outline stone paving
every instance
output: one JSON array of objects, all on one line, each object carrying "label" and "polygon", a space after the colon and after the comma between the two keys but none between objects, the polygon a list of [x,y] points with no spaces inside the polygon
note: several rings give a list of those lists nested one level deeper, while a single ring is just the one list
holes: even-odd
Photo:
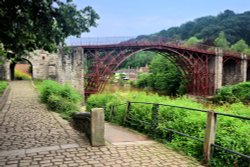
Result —
[{"label": "stone paving", "polygon": [[68,122],[60,118],[57,113],[49,112],[44,104],[39,103],[38,96],[36,92],[29,81],[17,81],[10,83],[11,88],[11,92],[7,102],[2,111],[0,111],[0,167],[33,166],[58,166],[62,167],[79,166],[90,167],[107,166],[115,167],[124,166],[163,166],[178,167],[201,166],[193,160],[164,147],[163,145],[155,142],[149,142],[133,144],[129,143],[120,143],[116,145],[109,145],[101,147],[91,147],[85,135],[78,132],[71,128]]}]

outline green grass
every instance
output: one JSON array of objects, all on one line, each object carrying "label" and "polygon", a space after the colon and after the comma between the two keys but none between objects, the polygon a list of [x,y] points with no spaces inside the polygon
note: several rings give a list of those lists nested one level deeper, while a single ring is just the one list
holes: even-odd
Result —
[{"label": "green grass", "polygon": [[31,80],[32,78],[32,77],[18,70],[15,70],[15,79],[18,80]]},{"label": "green grass", "polygon": [[[181,136],[170,131],[165,130],[166,128],[170,128],[180,132],[185,133],[203,140],[205,135],[206,117],[206,113],[197,112],[185,109],[162,106],[159,109],[159,120],[161,120],[158,125],[156,134],[152,134],[152,112],[151,114],[152,105],[144,104],[132,104],[131,110],[129,116],[129,120],[126,125],[127,126],[151,136],[156,136],[157,139],[177,150],[185,152],[188,155],[195,157],[199,160],[203,160],[203,143],[194,140],[186,137]],[[116,106],[114,114],[112,122],[109,116],[110,114],[110,106],[132,101],[149,102],[166,104],[187,107],[201,109],[205,109],[203,105],[184,97],[173,99],[163,96],[159,96],[155,94],[148,94],[141,92],[124,93],[117,92],[113,93],[108,93],[97,95],[92,95],[88,98],[87,105],[87,109],[89,112],[92,107],[105,107],[105,120],[122,125],[124,113],[126,109],[126,105]],[[216,144],[239,152],[250,156],[250,135],[249,131],[250,127],[250,121],[246,121],[228,117],[218,116],[216,136]],[[209,165],[219,167],[238,165],[242,167],[248,167],[249,163],[244,159],[217,149],[215,149],[213,158]],[[229,104],[222,106],[214,106],[214,109],[220,112],[225,112],[238,115],[249,116],[249,107],[245,106],[241,103]],[[146,124],[141,121],[150,123]]]},{"label": "green grass", "polygon": [[8,85],[8,82],[6,81],[0,81],[0,95],[1,97]]},{"label": "green grass", "polygon": [[70,119],[73,113],[75,112],[79,112],[80,110],[80,105],[82,101],[82,97],[75,89],[70,86],[66,84],[62,85],[54,81],[48,80],[44,80],[46,81],[36,81],[34,82],[40,94],[40,98],[43,103],[47,104],[48,108],[53,111],[60,113],[61,116],[65,119]]}]

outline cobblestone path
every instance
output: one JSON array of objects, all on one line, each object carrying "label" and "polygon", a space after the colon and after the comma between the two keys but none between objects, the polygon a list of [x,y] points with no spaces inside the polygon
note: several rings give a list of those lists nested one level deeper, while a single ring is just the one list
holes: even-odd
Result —
[{"label": "cobblestone path", "polygon": [[173,167],[178,167],[201,166],[197,162],[164,147],[160,144],[153,142],[137,144],[131,144],[127,143],[116,145],[111,145],[100,147],[91,147],[88,142],[85,136],[72,129],[68,122],[60,118],[56,113],[50,112],[47,110],[45,105],[39,103],[37,94],[29,81],[17,81],[10,83],[11,89],[10,95],[6,104],[2,111],[0,111],[0,167],[5,166],[11,167],[24,166],[30,167],[41,166],[70,166],[82,166],[86,167],[91,166],[97,167],[106,166],[116,167],[123,166],[148,166],[152,167],[156,166]]}]

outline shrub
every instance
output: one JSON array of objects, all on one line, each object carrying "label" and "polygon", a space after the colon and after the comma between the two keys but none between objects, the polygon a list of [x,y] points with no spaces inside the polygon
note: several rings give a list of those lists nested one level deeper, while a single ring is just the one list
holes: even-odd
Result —
[{"label": "shrub", "polygon": [[32,78],[32,77],[18,70],[15,70],[15,79],[20,80],[31,80]]},{"label": "shrub", "polygon": [[42,83],[38,85],[39,87],[40,97],[41,101],[47,104],[48,108],[59,113],[66,119],[70,118],[71,114],[80,110],[80,104],[82,101],[82,96],[75,90],[70,86],[66,84],[67,85],[62,85],[54,81],[48,80],[47,80],[42,82]]},{"label": "shrub", "polygon": [[7,87],[8,86],[8,82],[6,81],[0,81],[0,96],[1,96]]},{"label": "shrub", "polygon": [[214,98],[214,102],[219,103],[226,103],[224,102],[230,103],[234,103],[238,102],[249,103],[250,101],[250,82],[243,82],[235,85],[225,86],[218,90]]},{"label": "shrub", "polygon": [[[152,112],[151,114],[152,104],[138,104],[132,103],[130,112],[126,126],[155,137],[170,146],[187,154],[195,157],[200,160],[202,159],[203,143],[177,134],[171,131],[166,130],[166,128],[174,129],[175,130],[203,140],[205,135],[206,117],[206,113],[202,113],[180,108],[176,108],[165,106],[160,106],[159,111],[159,121],[156,134],[152,134]],[[130,101],[135,101],[159,103],[202,109],[202,105],[185,97],[173,99],[153,94],[148,94],[141,92],[123,93],[119,93],[109,93],[98,95],[91,95],[87,102],[87,107],[90,111],[90,107],[105,107],[105,117],[107,121],[111,121],[122,125],[123,116],[126,109],[126,105],[120,105],[115,107],[114,115],[112,120],[110,120],[110,115],[111,105],[116,105]],[[250,126],[250,122],[233,118],[223,116],[219,116],[218,120],[216,136],[216,144],[237,151],[246,155],[250,155],[250,136],[249,132]],[[248,163],[245,159],[223,151],[215,149],[213,158],[210,164],[217,167],[239,165],[243,167],[248,167]],[[240,103],[230,106],[223,106],[218,107],[219,110],[226,109],[233,109],[233,111],[228,112],[232,114],[239,113],[239,108],[243,105]],[[248,110],[244,108],[243,116],[245,115]]]}]

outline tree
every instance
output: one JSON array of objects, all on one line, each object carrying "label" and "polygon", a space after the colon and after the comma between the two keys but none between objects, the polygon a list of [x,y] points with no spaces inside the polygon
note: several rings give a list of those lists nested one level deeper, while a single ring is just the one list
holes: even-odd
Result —
[{"label": "tree", "polygon": [[227,41],[230,43],[234,43],[241,39],[245,40],[248,45],[250,45],[250,11],[245,11],[247,12],[237,14],[230,10],[226,10],[216,16],[207,16],[198,18],[192,21],[187,22],[178,27],[171,27],[167,30],[163,30],[157,33],[153,33],[152,35],[144,36],[143,40],[153,40],[162,39],[166,40],[173,39],[186,40],[191,37],[196,36],[196,37],[204,40],[203,43],[210,45],[214,45],[214,40],[218,37],[219,33],[223,31],[227,36]]},{"label": "tree", "polygon": [[250,48],[246,49],[242,52],[245,54],[249,56],[250,56]]},{"label": "tree", "polygon": [[227,40],[224,32],[220,32],[219,36],[215,39],[214,44],[218,47],[220,47],[224,49],[228,49],[229,47],[229,42]]},{"label": "tree", "polygon": [[195,45],[202,42],[204,41],[201,39],[196,38],[198,37],[191,37],[184,43],[188,46],[190,46]]},{"label": "tree", "polygon": [[244,40],[242,39],[236,42],[236,43],[231,46],[231,49],[234,51],[238,52],[242,52],[247,51],[248,47],[248,46]]},{"label": "tree", "polygon": [[56,50],[58,45],[63,45],[66,37],[71,36],[79,36],[83,32],[88,32],[91,26],[96,26],[96,20],[100,18],[97,13],[90,7],[88,6],[81,10],[77,10],[76,6],[71,0],[67,0],[65,3],[63,0],[41,0],[43,1],[35,0],[0,0],[0,41],[4,44],[4,49],[12,52],[15,57],[19,57],[23,55],[26,51],[31,51],[38,48],[46,50],[51,52]]},{"label": "tree", "polygon": [[149,69],[151,74],[148,80],[149,82],[149,86],[153,88],[153,89],[168,95],[175,95],[179,93],[179,89],[181,85],[183,78],[182,80],[182,75],[180,71],[178,71],[177,67],[166,58],[160,55],[157,55],[152,61],[149,66]]},{"label": "tree", "polygon": [[148,52],[141,52],[137,53],[134,55],[130,57],[123,63],[119,66],[120,70],[122,68],[135,68],[144,67],[149,64],[152,60],[154,56],[155,53],[150,52],[146,51]]}]

